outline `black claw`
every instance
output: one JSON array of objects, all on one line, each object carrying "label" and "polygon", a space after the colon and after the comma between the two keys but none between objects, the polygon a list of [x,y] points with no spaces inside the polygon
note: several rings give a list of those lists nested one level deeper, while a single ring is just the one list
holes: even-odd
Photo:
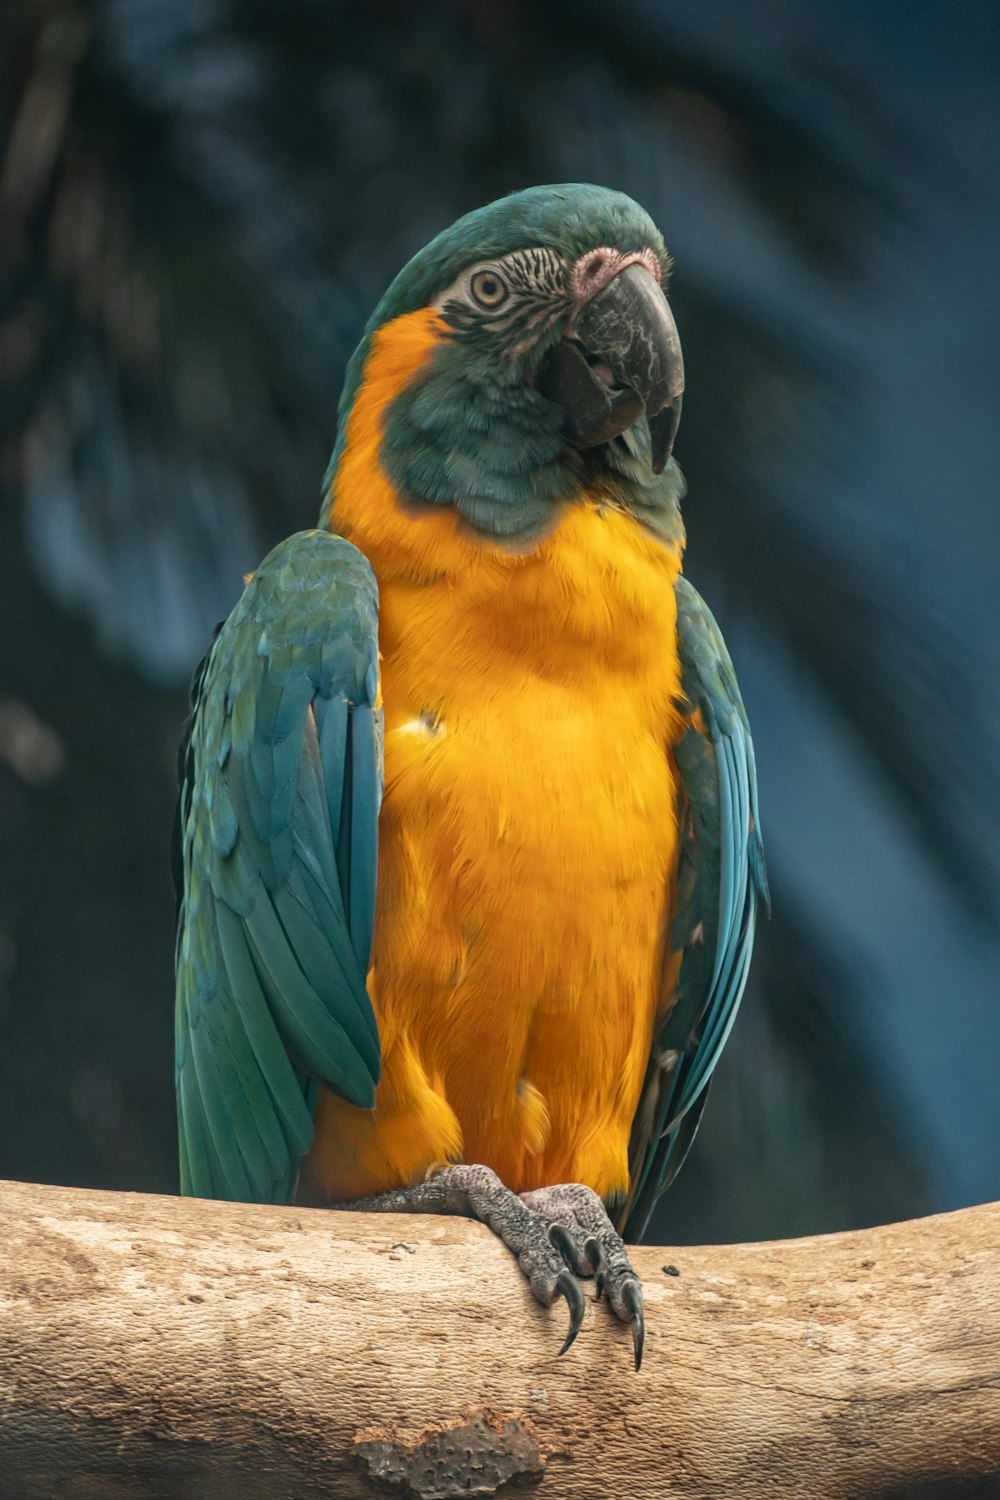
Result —
[{"label": "black claw", "polygon": [[556,1281],[556,1294],[564,1295],[570,1311],[570,1326],[565,1340],[559,1351],[559,1356],[564,1355],[574,1341],[582,1324],[585,1310],[585,1300],[581,1287],[575,1277],[567,1270],[559,1274]]},{"label": "black claw", "polygon": [[628,1280],[621,1288],[621,1300],[628,1314],[632,1334],[634,1353],[635,1369],[638,1373],[641,1366],[644,1343],[644,1317],[641,1284],[637,1281]]},{"label": "black claw", "polygon": [[600,1241],[595,1237],[591,1236],[585,1241],[584,1250],[592,1267],[595,1278],[597,1299],[600,1299],[603,1294],[605,1286],[606,1257]]},{"label": "black claw", "polygon": [[549,1226],[548,1235],[550,1242],[571,1269],[575,1269],[577,1256],[576,1247],[567,1230],[560,1223],[553,1223]]},{"label": "black claw", "polygon": [[642,1361],[644,1344],[644,1321],[641,1313],[630,1320],[634,1352],[634,1365],[636,1373],[640,1370]]}]

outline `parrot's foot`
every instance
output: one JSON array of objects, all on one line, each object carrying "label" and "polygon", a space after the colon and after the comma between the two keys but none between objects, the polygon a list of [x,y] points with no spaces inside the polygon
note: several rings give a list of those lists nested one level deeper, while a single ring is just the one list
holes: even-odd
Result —
[{"label": "parrot's foot", "polygon": [[568,1183],[546,1187],[521,1195],[521,1200],[548,1224],[549,1237],[577,1275],[595,1275],[598,1299],[606,1292],[609,1305],[618,1319],[631,1325],[636,1370],[640,1369],[644,1342],[644,1310],[642,1282],[632,1266],[624,1243],[610,1222],[602,1201],[592,1189],[580,1183]]},{"label": "parrot's foot", "polygon": [[570,1315],[569,1330],[559,1353],[564,1354],[576,1338],[583,1320],[586,1302],[577,1276],[596,1276],[598,1297],[605,1291],[615,1316],[631,1325],[636,1369],[640,1367],[643,1345],[643,1299],[641,1283],[630,1264],[625,1247],[612,1226],[597,1195],[581,1184],[567,1184],[541,1189],[519,1196],[505,1186],[493,1171],[484,1165],[461,1164],[442,1168],[420,1184],[358,1200],[329,1205],[343,1210],[452,1214],[474,1218],[486,1224],[515,1255],[536,1299],[548,1308],[560,1295],[566,1299]]}]

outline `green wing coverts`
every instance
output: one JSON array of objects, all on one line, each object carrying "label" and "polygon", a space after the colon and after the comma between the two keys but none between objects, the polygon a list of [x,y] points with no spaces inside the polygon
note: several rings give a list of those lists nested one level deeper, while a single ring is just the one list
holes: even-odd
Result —
[{"label": "green wing coverts", "polygon": [[366,986],[374,916],[378,815],[382,783],[382,722],[378,701],[377,586],[368,562],[350,543],[324,532],[303,532],[275,547],[255,574],[195,676],[192,717],[182,750],[177,855],[183,863],[184,891],[178,918],[177,1086],[183,1193],[264,1203],[290,1201],[300,1160],[313,1140],[312,1110],[320,1081],[361,1107],[373,1107],[380,1066],[378,1030]]},{"label": "green wing coverts", "polygon": [[679,1171],[696,1133],[712,1073],[731,1030],[745,986],[753,943],[758,901],[769,899],[758,820],[756,774],[749,728],[732,663],[714,617],[691,584],[681,576],[676,584],[681,682],[690,725],[674,751],[682,785],[679,825],[681,842],[670,950],[682,954],[676,997],[656,1037],[633,1129],[630,1153],[632,1186],[621,1216],[626,1239],[642,1237],[656,1201]]}]

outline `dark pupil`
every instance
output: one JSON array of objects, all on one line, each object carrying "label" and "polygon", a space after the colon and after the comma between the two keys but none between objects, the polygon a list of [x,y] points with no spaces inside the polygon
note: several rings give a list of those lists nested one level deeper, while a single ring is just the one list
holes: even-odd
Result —
[{"label": "dark pupil", "polygon": [[488,276],[482,279],[480,285],[480,290],[481,296],[487,300],[492,300],[499,292],[499,284],[494,277]]}]

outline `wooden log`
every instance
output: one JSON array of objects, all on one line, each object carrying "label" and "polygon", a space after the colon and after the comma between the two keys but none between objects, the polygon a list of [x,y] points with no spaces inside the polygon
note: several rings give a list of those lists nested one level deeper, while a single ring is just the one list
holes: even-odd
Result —
[{"label": "wooden log", "polygon": [[537,1492],[544,1497],[858,1500],[993,1500],[1000,1495],[1000,1204],[861,1232],[787,1242],[634,1252],[646,1285],[647,1335],[644,1368],[633,1372],[629,1333],[595,1302],[573,1349],[557,1359],[567,1314],[537,1307],[503,1247],[482,1227],[462,1220],[333,1214],[8,1183],[0,1185],[4,1247],[0,1261],[0,1495],[24,1500],[58,1495],[90,1500],[156,1497],[443,1497]]}]

